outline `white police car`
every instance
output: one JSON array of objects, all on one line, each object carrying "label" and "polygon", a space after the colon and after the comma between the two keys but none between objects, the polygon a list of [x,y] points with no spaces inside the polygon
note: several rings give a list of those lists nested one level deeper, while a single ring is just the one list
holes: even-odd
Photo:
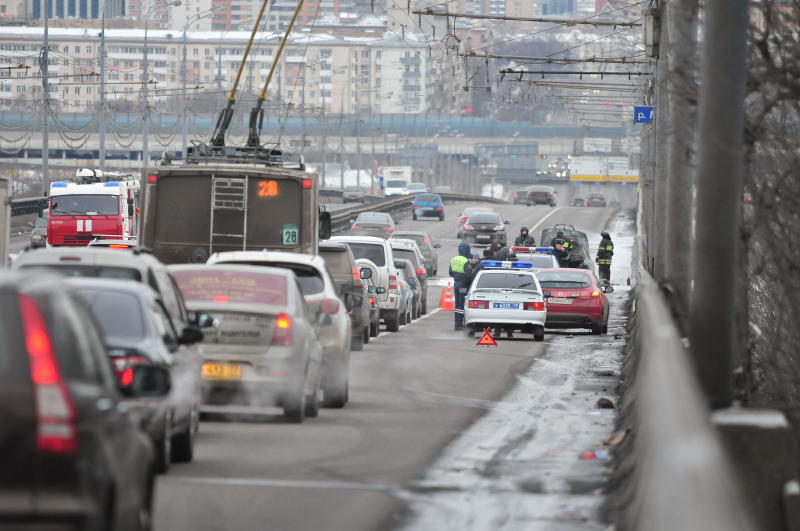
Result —
[{"label": "white police car", "polygon": [[528,262],[532,264],[532,269],[536,270],[556,268],[560,267],[557,260],[553,254],[553,247],[538,247],[512,246],[511,251],[517,256],[517,261],[524,262]]},{"label": "white police car", "polygon": [[465,310],[465,323],[470,335],[485,328],[499,328],[533,334],[535,341],[544,340],[544,325],[546,318],[546,306],[540,285],[534,273],[530,262],[490,261],[482,261],[483,269],[477,275],[466,297]]}]

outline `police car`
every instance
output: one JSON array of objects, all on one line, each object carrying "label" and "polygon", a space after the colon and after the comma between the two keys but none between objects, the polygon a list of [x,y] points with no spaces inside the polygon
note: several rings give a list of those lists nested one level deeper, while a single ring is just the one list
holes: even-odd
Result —
[{"label": "police car", "polygon": [[532,263],[532,269],[537,270],[555,268],[559,267],[558,261],[553,254],[553,247],[538,247],[516,246],[512,246],[510,250],[516,255],[518,261]]},{"label": "police car", "polygon": [[465,323],[470,335],[485,328],[499,328],[533,334],[535,341],[544,340],[544,326],[546,318],[545,302],[540,285],[533,271],[533,264],[529,262],[491,261],[482,261],[483,269],[477,275],[466,297],[465,310]]}]

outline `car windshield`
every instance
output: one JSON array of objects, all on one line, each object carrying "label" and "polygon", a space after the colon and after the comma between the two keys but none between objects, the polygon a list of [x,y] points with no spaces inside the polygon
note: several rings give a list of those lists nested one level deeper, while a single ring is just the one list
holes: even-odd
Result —
[{"label": "car windshield", "polygon": [[385,251],[383,246],[378,244],[347,242],[355,259],[367,259],[373,262],[376,266],[381,267],[386,266],[385,255]]},{"label": "car windshield", "polygon": [[518,289],[532,291],[538,291],[534,277],[530,273],[502,271],[497,272],[486,272],[480,275],[476,289]]},{"label": "car windshield", "polygon": [[482,207],[476,207],[472,208],[467,208],[463,210],[462,215],[463,216],[468,216],[477,212],[491,212],[491,209]]},{"label": "car windshield", "polygon": [[420,264],[418,262],[416,253],[413,250],[400,248],[393,248],[392,252],[396,259],[406,259],[410,261],[416,268],[420,267]]},{"label": "car windshield", "polygon": [[441,199],[438,195],[432,194],[421,194],[416,197],[415,202],[418,203],[426,202],[429,203],[431,202],[436,203],[440,203]]},{"label": "car windshield", "polygon": [[303,295],[310,295],[322,292],[324,288],[324,282],[319,271],[312,266],[294,263],[271,262],[257,261],[253,262],[239,261],[234,262],[225,262],[245,265],[266,266],[275,267],[292,270],[297,278],[298,284]]},{"label": "car windshield", "polygon": [[533,268],[550,268],[557,267],[553,259],[552,255],[532,254],[521,254],[517,253],[517,260],[521,262],[526,262],[531,263]]},{"label": "car windshield", "polygon": [[403,180],[388,180],[385,185],[386,187],[397,188],[402,188],[407,186],[407,182]]},{"label": "car windshield", "polygon": [[426,185],[425,185],[421,183],[409,183],[408,186],[409,189],[426,189]]},{"label": "car windshield", "polygon": [[361,192],[363,191],[361,187],[357,186],[347,186],[346,188],[345,186],[345,191],[350,192]]},{"label": "car windshield", "polygon": [[87,303],[93,315],[100,325],[103,333],[106,337],[107,344],[118,347],[120,342],[140,341],[146,337],[146,330],[143,311],[138,298],[132,294],[120,291],[100,289],[89,287],[79,287],[78,291]]},{"label": "car windshield", "polygon": [[141,282],[142,278],[138,270],[124,267],[87,265],[83,265],[64,263],[56,264],[25,264],[21,268],[40,268],[49,270],[68,277],[88,277],[109,278]]},{"label": "car windshield", "polygon": [[489,213],[477,213],[471,215],[468,219],[468,223],[473,223],[502,224],[502,220],[500,218],[497,214]]},{"label": "car windshield", "polygon": [[330,272],[340,274],[352,274],[352,266],[347,253],[346,250],[338,249],[319,249],[319,253],[325,262],[327,267]]},{"label": "car windshield", "polygon": [[108,195],[60,195],[52,198],[52,216],[91,215],[117,215],[119,212],[119,201],[116,196]]},{"label": "car windshield", "polygon": [[356,223],[368,223],[391,224],[392,220],[390,216],[386,214],[380,213],[362,213],[356,218]]},{"label": "car windshield", "polygon": [[399,234],[395,233],[394,239],[398,239],[411,240],[417,243],[418,246],[422,247],[425,243],[425,236],[421,235],[416,235],[401,233]]},{"label": "car windshield", "polygon": [[209,267],[204,269],[192,270],[176,270],[171,273],[187,302],[251,303],[286,307],[288,298],[286,276],[264,273],[229,271]]},{"label": "car windshield", "polygon": [[584,272],[566,271],[547,271],[537,273],[537,277],[542,287],[547,288],[556,289],[587,288],[591,286],[588,276]]},{"label": "car windshield", "polygon": [[46,228],[47,226],[47,218],[41,217],[40,217],[36,219],[34,226],[36,228]]}]

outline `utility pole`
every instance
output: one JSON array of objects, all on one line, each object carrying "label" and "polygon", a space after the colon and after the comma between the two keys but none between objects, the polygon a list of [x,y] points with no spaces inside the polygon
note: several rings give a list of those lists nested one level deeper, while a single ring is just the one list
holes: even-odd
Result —
[{"label": "utility pole", "polygon": [[149,73],[148,50],[148,30],[149,16],[154,6],[149,9],[145,17],[144,40],[143,73],[143,94],[144,102],[142,132],[142,171],[146,172],[149,165],[149,146],[148,142],[149,134],[149,92]]},{"label": "utility pole", "polygon": [[41,65],[43,96],[42,129],[42,195],[43,197],[47,195],[49,180],[49,149],[48,126],[48,115],[50,111],[49,82],[48,74],[49,62],[49,25],[50,5],[53,0],[41,0],[45,3],[44,12],[44,27],[43,48],[40,61]]},{"label": "utility pole", "polygon": [[320,186],[325,187],[326,168],[326,155],[327,133],[327,125],[325,119],[325,105],[324,100],[322,104],[321,119],[321,131],[322,135],[321,144],[321,159],[322,163],[321,174],[321,178],[322,182]]},{"label": "utility pole", "polygon": [[106,107],[105,83],[106,61],[105,28],[105,20],[107,0],[102,0],[100,5],[101,13],[101,38],[99,54],[100,84],[99,123],[98,137],[99,143],[99,167],[101,172],[105,171],[106,145],[105,144],[106,125],[105,121]]},{"label": "utility pole", "polygon": [[182,136],[182,161],[186,163],[188,155],[188,102],[186,93],[187,91],[187,31],[191,18],[184,24],[182,36],[182,62],[181,66],[182,120],[181,128]]},{"label": "utility pole", "polygon": [[743,173],[744,101],[746,76],[746,42],[748,23],[748,0],[706,0],[703,33],[702,77],[700,87],[699,126],[698,135],[699,145],[696,201],[696,234],[694,254],[694,290],[691,303],[690,345],[700,382],[713,409],[730,406],[733,398],[732,374],[737,350],[735,317],[736,295],[736,279]]}]

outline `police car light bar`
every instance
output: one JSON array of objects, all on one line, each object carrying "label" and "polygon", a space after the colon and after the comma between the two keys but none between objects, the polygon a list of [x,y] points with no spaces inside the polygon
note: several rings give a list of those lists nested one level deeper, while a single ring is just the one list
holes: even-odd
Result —
[{"label": "police car light bar", "polygon": [[499,261],[487,261],[485,260],[481,262],[482,266],[487,269],[529,269],[533,267],[533,263],[523,262]]},{"label": "police car light bar", "polygon": [[510,250],[514,252],[531,253],[550,253],[555,249],[552,247],[536,247],[516,246],[512,246]]}]

